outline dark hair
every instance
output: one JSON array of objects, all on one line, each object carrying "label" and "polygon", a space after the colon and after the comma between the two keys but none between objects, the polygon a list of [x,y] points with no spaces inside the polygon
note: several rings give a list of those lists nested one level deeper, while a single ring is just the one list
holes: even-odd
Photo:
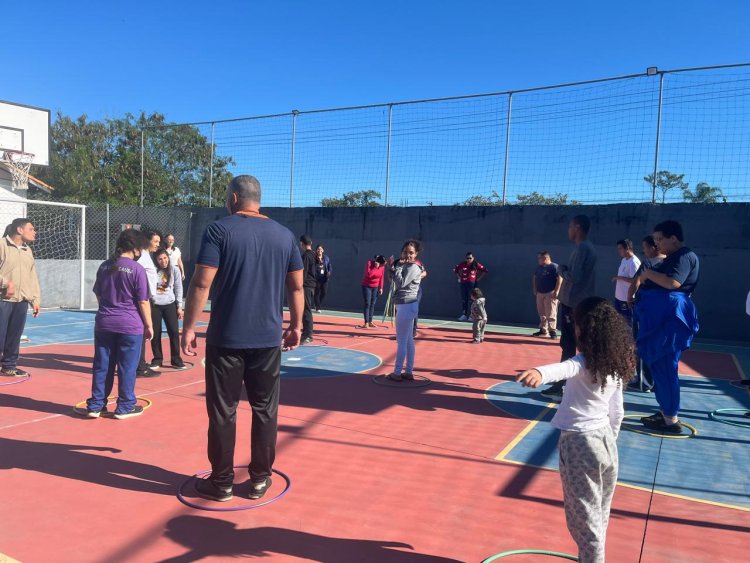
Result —
[{"label": "dark hair", "polygon": [[552,258],[550,252],[546,250],[543,250],[538,253],[538,256],[544,256]]},{"label": "dark hair", "polygon": [[478,288],[474,288],[471,292],[471,296],[477,299],[484,297],[482,290]]},{"label": "dark hair", "polygon": [[261,200],[261,186],[259,181],[254,176],[248,175],[240,175],[233,178],[229,184],[228,190],[237,195],[238,200],[251,201],[259,204]]},{"label": "dark hair", "polygon": [[414,239],[408,239],[403,243],[402,247],[402,251],[408,246],[413,246],[416,252],[417,253],[421,252],[422,248],[422,246],[420,242]]},{"label": "dark hair", "polygon": [[592,376],[593,382],[601,385],[601,389],[605,388],[608,377],[612,376],[626,384],[632,379],[635,371],[635,346],[632,334],[624,319],[606,299],[599,297],[589,297],[580,302],[574,311],[574,320],[579,332],[577,344],[586,361],[586,368]]},{"label": "dark hair", "polygon": [[[166,255],[169,259],[169,255],[166,249],[160,248],[151,255],[151,257],[158,272],[160,268],[157,262],[158,257],[161,255]],[[164,271],[166,272],[166,279],[168,286],[171,281],[173,267],[172,269],[171,261],[167,267]]]},{"label": "dark hair", "polygon": [[310,236],[306,234],[302,234],[299,239],[305,246],[309,246],[312,245],[312,240]]},{"label": "dark hair", "polygon": [[159,231],[149,229],[141,230],[143,237],[143,248],[147,248],[150,244],[151,240],[154,236],[159,236],[160,240],[160,245],[163,238]]},{"label": "dark hair", "polygon": [[17,233],[17,229],[24,227],[28,224],[32,222],[29,218],[15,218],[9,225],[7,225],[3,237],[11,236],[15,236]]},{"label": "dark hair", "polygon": [[622,239],[618,240],[616,244],[617,246],[621,246],[627,250],[633,251],[633,244],[631,240],[626,238],[627,239]]},{"label": "dark hair", "polygon": [[[163,248],[167,248],[167,243],[166,241],[170,236],[176,239],[175,235],[172,233],[169,233],[165,234],[162,240],[162,246]],[[176,249],[176,245],[175,243],[175,247]]]},{"label": "dark hair", "polygon": [[655,249],[657,248],[657,245],[653,236],[651,235],[646,235],[642,240],[642,242]]},{"label": "dark hair", "polygon": [[384,256],[382,255],[375,255],[373,261],[374,261],[382,265],[386,264],[386,260]]},{"label": "dark hair", "polygon": [[112,272],[117,271],[117,265],[116,263],[123,253],[128,252],[140,251],[143,247],[146,239],[143,233],[134,229],[126,229],[120,233],[116,242],[116,247],[111,259],[113,263],[110,269]]},{"label": "dark hair", "polygon": [[653,228],[653,232],[660,232],[666,238],[670,238],[671,236],[675,236],[679,242],[683,242],[684,240],[683,232],[681,224],[679,222],[672,220],[668,220],[659,223]]},{"label": "dark hair", "polygon": [[474,257],[475,257],[473,253],[474,252],[468,251],[465,256],[467,257],[465,258],[471,257],[469,256]]},{"label": "dark hair", "polygon": [[578,225],[584,234],[588,234],[589,230],[590,230],[591,222],[588,216],[581,214],[573,217],[571,221]]},{"label": "dark hair", "polygon": [[318,248],[319,249],[323,249],[324,251],[324,249],[323,245],[319,244],[316,247],[316,252]]}]

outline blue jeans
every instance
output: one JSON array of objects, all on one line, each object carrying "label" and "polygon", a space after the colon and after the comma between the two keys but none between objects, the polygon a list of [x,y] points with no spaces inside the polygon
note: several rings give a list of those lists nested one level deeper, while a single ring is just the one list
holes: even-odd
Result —
[{"label": "blue jeans", "polygon": [[461,282],[460,287],[462,302],[462,309],[463,315],[468,317],[470,314],[470,294],[472,290],[477,286],[476,282]]},{"label": "blue jeans", "polygon": [[678,375],[678,369],[681,352],[678,351],[671,354],[667,354],[651,362],[649,366],[654,383],[654,391],[657,402],[663,414],[670,417],[678,415],[680,404],[680,385]]},{"label": "blue jeans", "polygon": [[29,305],[27,301],[16,302],[4,301],[0,301],[0,349],[1,367],[8,370],[16,368],[20,349],[20,340],[24,329]]},{"label": "blue jeans", "polygon": [[[399,375],[404,371],[408,373],[412,373],[415,359],[414,328],[414,321],[418,315],[419,302],[414,302],[407,304],[398,304],[395,306],[396,310],[396,328],[397,350],[394,370],[394,374]],[[404,360],[407,363],[404,370]]]},{"label": "blue jeans", "polygon": [[373,319],[376,301],[378,297],[379,289],[378,287],[372,287],[362,286],[362,291],[364,302],[364,323],[371,323]]},{"label": "blue jeans", "polygon": [[106,405],[108,396],[112,389],[114,380],[115,366],[118,372],[118,396],[115,414],[123,414],[132,411],[136,403],[135,389],[136,376],[143,340],[143,334],[126,334],[95,330],[95,355],[93,365],[92,396],[87,401],[87,408],[91,411],[99,411]]}]

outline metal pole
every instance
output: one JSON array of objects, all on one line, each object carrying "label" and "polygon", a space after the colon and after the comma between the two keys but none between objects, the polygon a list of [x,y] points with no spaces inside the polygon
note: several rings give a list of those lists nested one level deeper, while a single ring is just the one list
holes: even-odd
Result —
[{"label": "metal pole", "polygon": [[82,311],[85,307],[85,275],[86,241],[86,207],[84,206],[81,210],[81,225],[80,248],[80,259],[81,263],[80,272],[80,308]]},{"label": "metal pole", "polygon": [[390,171],[391,151],[392,114],[393,105],[391,104],[388,111],[388,123],[387,146],[386,176],[385,179],[385,197],[384,201],[387,208],[388,204]]},{"label": "metal pole", "polygon": [[106,242],[105,257],[105,261],[109,257],[110,253],[110,207],[108,202],[106,205]]},{"label": "metal pole", "polygon": [[143,207],[144,205],[144,150],[145,146],[144,139],[145,130],[142,129],[141,136],[141,185],[140,206]]},{"label": "metal pole", "polygon": [[654,166],[652,180],[652,204],[656,204],[656,195],[657,177],[658,163],[660,139],[660,131],[662,107],[663,95],[664,72],[660,72],[659,97],[658,103],[657,120],[656,136],[655,151]]},{"label": "metal pole", "polygon": [[209,190],[209,207],[212,207],[212,203],[213,197],[212,198],[213,190],[213,171],[214,149],[214,131],[215,123],[211,123],[211,149],[210,153]]},{"label": "metal pole", "polygon": [[295,150],[296,132],[296,117],[299,112],[296,110],[292,110],[292,136],[291,153],[290,176],[289,204],[290,209],[293,207],[293,193],[294,171]]},{"label": "metal pole", "polygon": [[506,136],[505,150],[504,171],[503,182],[502,205],[506,205],[507,185],[508,166],[509,158],[509,148],[511,124],[512,98],[513,93],[511,91],[508,95],[508,108],[507,113]]}]

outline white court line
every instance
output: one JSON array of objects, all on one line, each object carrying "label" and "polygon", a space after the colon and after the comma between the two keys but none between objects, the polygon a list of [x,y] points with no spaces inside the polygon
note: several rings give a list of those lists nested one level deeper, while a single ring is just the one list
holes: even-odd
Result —
[{"label": "white court line", "polygon": [[89,321],[85,321],[65,323],[50,325],[34,326],[26,325],[25,328],[26,332],[28,330],[44,328],[60,327],[64,327],[74,325],[87,324],[91,324],[95,323],[95,320],[91,320]]}]

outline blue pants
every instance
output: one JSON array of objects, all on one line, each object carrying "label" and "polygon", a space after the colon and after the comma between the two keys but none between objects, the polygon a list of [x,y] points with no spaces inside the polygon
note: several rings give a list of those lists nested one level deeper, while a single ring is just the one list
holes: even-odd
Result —
[{"label": "blue pants", "polygon": [[476,282],[461,282],[460,286],[462,302],[462,309],[464,315],[468,317],[470,313],[470,294],[472,290],[477,286]]},{"label": "blue pants", "polygon": [[372,287],[362,286],[362,291],[364,302],[364,323],[371,323],[373,320],[375,305],[378,297],[379,287]]},{"label": "blue pants", "polygon": [[680,388],[678,376],[678,367],[681,351],[670,354],[666,354],[651,362],[649,366],[654,383],[654,392],[657,401],[663,414],[670,417],[678,415],[680,404]]},{"label": "blue pants", "polygon": [[95,411],[100,411],[107,402],[107,398],[113,386],[115,367],[118,373],[118,394],[116,414],[123,414],[132,411],[136,403],[135,389],[136,372],[139,362],[143,338],[143,334],[132,335],[95,330],[95,355],[93,365],[92,395],[87,401],[88,410]]},{"label": "blue pants", "polygon": [[18,360],[20,347],[20,341],[25,325],[28,309],[28,302],[24,301],[18,302],[0,301],[0,358],[2,358],[1,365],[2,369],[16,369]]},{"label": "blue pants", "polygon": [[[413,371],[415,356],[414,331],[414,321],[418,314],[419,302],[414,302],[407,304],[396,304],[396,328],[397,350],[394,371],[395,374],[399,375],[404,371],[411,374]],[[406,362],[405,371],[404,368],[404,362]]]}]

